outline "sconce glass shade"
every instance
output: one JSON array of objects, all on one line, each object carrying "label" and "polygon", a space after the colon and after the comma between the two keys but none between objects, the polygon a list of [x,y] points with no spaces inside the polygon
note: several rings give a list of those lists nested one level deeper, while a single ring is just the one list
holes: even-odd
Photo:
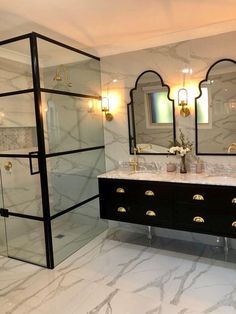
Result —
[{"label": "sconce glass shade", "polygon": [[178,92],[178,105],[181,106],[186,106],[188,103],[188,94],[186,89],[185,88],[181,88]]},{"label": "sconce glass shade", "polygon": [[188,94],[186,89],[185,88],[181,88],[178,92],[178,106],[182,106],[182,108],[180,110],[180,115],[184,117],[186,117],[190,115],[190,111],[188,107],[187,109],[188,101]]},{"label": "sconce glass shade", "polygon": [[111,121],[113,120],[113,116],[109,111],[109,98],[107,97],[103,97],[102,99],[101,106],[102,112],[105,112],[105,117],[107,121]]},{"label": "sconce glass shade", "polygon": [[101,108],[103,112],[109,112],[109,98],[107,97],[103,97],[101,103]]}]

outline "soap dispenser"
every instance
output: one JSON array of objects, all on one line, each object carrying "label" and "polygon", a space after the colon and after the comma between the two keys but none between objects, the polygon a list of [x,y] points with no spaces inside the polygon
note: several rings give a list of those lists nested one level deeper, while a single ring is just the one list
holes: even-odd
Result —
[{"label": "soap dispenser", "polygon": [[196,168],[196,173],[202,173],[203,167],[203,165],[199,157],[197,157]]}]

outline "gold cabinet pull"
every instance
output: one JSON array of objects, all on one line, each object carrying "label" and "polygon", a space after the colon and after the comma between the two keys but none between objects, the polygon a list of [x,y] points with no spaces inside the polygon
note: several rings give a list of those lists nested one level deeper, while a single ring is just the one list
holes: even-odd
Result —
[{"label": "gold cabinet pull", "polygon": [[232,227],[236,228],[236,221],[235,220],[232,224]]},{"label": "gold cabinet pull", "polygon": [[196,194],[193,196],[193,200],[200,200],[200,201],[204,200],[204,197],[200,194]]},{"label": "gold cabinet pull", "polygon": [[232,203],[236,203],[236,198],[233,198],[232,201]]},{"label": "gold cabinet pull", "polygon": [[125,193],[125,189],[120,187],[116,189],[116,193]]},{"label": "gold cabinet pull", "polygon": [[193,219],[193,222],[200,223],[204,223],[205,222],[204,218],[203,218],[199,216],[195,216]]},{"label": "gold cabinet pull", "polygon": [[118,207],[117,211],[121,213],[126,213],[126,209],[123,207]]},{"label": "gold cabinet pull", "polygon": [[152,216],[152,217],[156,216],[156,214],[153,210],[149,210],[146,212],[146,216]]},{"label": "gold cabinet pull", "polygon": [[153,196],[156,194],[151,190],[146,190],[145,193],[146,196]]}]

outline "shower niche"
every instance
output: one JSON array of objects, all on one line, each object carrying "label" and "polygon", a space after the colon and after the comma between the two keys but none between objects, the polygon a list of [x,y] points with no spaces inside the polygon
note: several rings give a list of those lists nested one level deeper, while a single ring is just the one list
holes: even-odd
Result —
[{"label": "shower niche", "polygon": [[44,36],[36,33],[31,33],[2,41],[0,49],[0,175],[0,255],[6,256],[49,268],[53,268],[62,261],[107,228],[107,223],[99,219],[97,175],[104,172],[105,168],[102,114],[100,108],[100,61],[97,57]]}]

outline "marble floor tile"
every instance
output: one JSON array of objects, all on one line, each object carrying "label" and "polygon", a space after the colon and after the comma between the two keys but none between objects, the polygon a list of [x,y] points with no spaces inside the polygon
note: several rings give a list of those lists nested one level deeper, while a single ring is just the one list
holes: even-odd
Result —
[{"label": "marble floor tile", "polygon": [[104,234],[97,237],[55,268],[54,270],[50,270],[4,257],[0,257],[0,314],[49,314],[53,313],[64,314],[150,314],[154,313],[161,314],[196,314],[200,313],[227,314],[236,314],[236,264],[230,263],[199,255],[181,253],[176,251],[119,241],[107,238]]}]

